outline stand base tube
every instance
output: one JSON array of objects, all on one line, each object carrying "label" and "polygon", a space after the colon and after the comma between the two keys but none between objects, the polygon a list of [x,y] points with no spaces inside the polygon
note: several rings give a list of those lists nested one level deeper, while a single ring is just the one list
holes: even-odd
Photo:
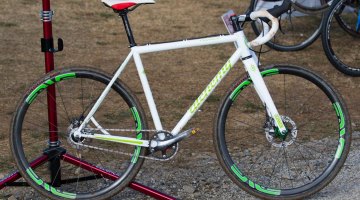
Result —
[{"label": "stand base tube", "polygon": [[[110,179],[111,180],[116,180],[120,177],[119,176],[111,172],[100,169],[93,165],[89,163],[82,161],[75,157],[68,154],[65,154],[61,156],[62,160],[69,163],[87,170],[106,178]],[[136,182],[131,182],[128,187],[136,191],[140,192],[144,194],[160,200],[176,200],[176,198],[170,196],[153,189],[144,185],[140,184]],[[0,190],[6,187],[7,186],[12,186],[12,182],[13,183],[20,178],[21,178],[21,174],[18,172],[14,172],[14,173],[7,177],[1,180],[0,181]],[[48,161],[48,157],[47,155],[43,155],[33,161],[30,165],[32,168],[36,168],[41,165],[47,162]],[[21,185],[28,186],[25,184],[13,184],[16,185]]]}]

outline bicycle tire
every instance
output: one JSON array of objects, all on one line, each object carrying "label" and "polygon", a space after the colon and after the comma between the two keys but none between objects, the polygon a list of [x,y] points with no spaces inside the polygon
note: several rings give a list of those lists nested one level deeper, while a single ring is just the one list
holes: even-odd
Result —
[{"label": "bicycle tire", "polygon": [[306,1],[302,0],[295,0],[295,2],[293,2],[293,5],[295,9],[303,13],[310,14],[322,13],[326,11],[327,11],[334,1],[335,0],[320,0],[320,5],[318,6],[308,6],[306,5]]},{"label": "bicycle tire", "polygon": [[[323,15],[307,15],[299,17],[293,17],[303,14],[297,11],[292,8],[289,12],[284,14],[280,18],[279,16],[280,29],[277,33],[273,39],[266,43],[267,46],[278,51],[299,51],[308,47],[317,40],[321,33],[321,29],[323,22]],[[261,24],[257,22],[252,22],[251,25],[253,30],[257,36],[261,34]],[[251,0],[249,11],[255,11],[257,7],[259,0]],[[283,17],[284,19],[280,19]]]},{"label": "bicycle tire", "polygon": [[349,25],[348,24],[345,20],[338,15],[335,15],[335,17],[338,23],[341,27],[344,30],[349,34],[355,37],[360,37],[360,32],[355,30]]},{"label": "bicycle tire", "polygon": [[360,47],[360,33],[354,30],[358,17],[357,13],[354,13],[347,11],[344,12],[344,7],[348,5],[346,0],[344,1],[342,0],[332,5],[324,20],[322,40],[323,47],[325,54],[330,62],[336,69],[345,74],[351,76],[360,76],[360,57],[359,53]]},{"label": "bicycle tire", "polygon": [[237,79],[226,94],[219,108],[216,118],[213,137],[215,150],[221,166],[234,183],[247,192],[260,198],[269,199],[300,199],[315,193],[330,183],[339,172],[345,161],[350,148],[351,138],[351,125],[347,110],[343,101],[336,91],[322,79],[308,70],[293,66],[278,65],[268,67],[262,70],[261,73],[280,114],[286,126],[290,133],[284,140],[280,138],[273,126],[268,127],[272,120],[266,117],[267,113],[254,88],[251,79],[246,76],[242,79]]},{"label": "bicycle tire", "polygon": [[[109,75],[96,69],[76,67],[54,71],[46,75],[34,84],[21,99],[12,121],[12,130],[10,134],[10,145],[15,162],[22,176],[36,191],[45,196],[52,199],[107,199],[124,189],[137,174],[144,161],[141,157],[145,155],[146,149],[138,146],[133,146],[92,139],[78,138],[72,135],[72,131],[76,129],[89,111],[111,79]],[[140,139],[148,139],[148,133],[140,131],[148,128],[144,112],[139,102],[126,85],[119,80],[117,80],[93,117],[101,127],[108,130],[111,134],[132,137]],[[59,151],[59,155],[48,153],[52,152],[49,146],[49,123],[47,115],[47,87],[55,87],[57,96],[49,96],[56,101],[57,117],[57,131],[60,144],[55,149]],[[66,162],[62,157],[65,153],[83,161],[84,165],[90,165],[120,177],[116,181],[101,174],[94,174],[92,170]],[[38,167],[30,167],[29,163],[41,155],[47,155],[49,160],[59,158],[60,164],[53,173],[53,179],[48,178],[51,176],[46,164]],[[87,133],[100,133],[100,128],[96,129],[97,125],[89,123],[83,130]],[[117,128],[133,129],[118,133],[114,130],[109,130]],[[61,178],[60,182],[55,183],[56,178]],[[125,155],[121,153],[129,153]]]},{"label": "bicycle tire", "polygon": [[[348,33],[355,37],[360,37],[360,31],[355,29],[358,28],[353,26],[347,21],[347,20],[342,17],[341,16],[341,11],[339,11],[340,14],[336,14],[335,17],[335,18],[340,26]],[[341,10],[345,9],[345,7],[357,8],[355,2],[350,1],[346,1],[340,9]],[[358,13],[358,19],[357,23],[359,23],[360,7],[359,9],[359,7],[356,9],[354,9],[354,12]],[[356,2],[359,4],[360,2]]]}]

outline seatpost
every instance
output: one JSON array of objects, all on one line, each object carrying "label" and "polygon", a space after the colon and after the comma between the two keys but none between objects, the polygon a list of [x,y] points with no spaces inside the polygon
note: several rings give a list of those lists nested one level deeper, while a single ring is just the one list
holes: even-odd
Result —
[{"label": "seatpost", "polygon": [[129,47],[131,48],[132,47],[137,46],[137,45],[134,38],[131,28],[127,15],[128,11],[127,9],[123,11],[120,11],[119,13],[119,17],[120,15],[123,21],[124,26],[130,45]]}]

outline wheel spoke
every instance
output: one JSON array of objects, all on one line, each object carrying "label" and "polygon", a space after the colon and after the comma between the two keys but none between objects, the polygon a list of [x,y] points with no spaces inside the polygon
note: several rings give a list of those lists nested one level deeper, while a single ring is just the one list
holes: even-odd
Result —
[{"label": "wheel spoke", "polygon": [[[76,138],[73,134],[82,122],[84,116],[94,104],[99,96],[111,79],[107,75],[86,69],[77,69],[72,73],[68,70],[60,71],[55,75],[66,78],[53,83],[57,94],[53,96],[49,95],[50,100],[56,101],[57,107],[56,120],[49,122],[47,114],[47,95],[46,90],[38,90],[31,105],[24,101],[17,111],[18,117],[13,127],[19,127],[13,131],[15,143],[11,144],[18,153],[13,155],[17,159],[22,158],[20,169],[30,169],[28,163],[34,159],[34,155],[43,154],[49,155],[49,160],[58,153],[66,152],[67,157],[63,155],[59,168],[54,168],[53,175],[56,179],[50,180],[50,173],[47,167],[33,169],[34,176],[53,187],[56,180],[61,177],[61,186],[57,188],[59,193],[44,192],[50,198],[61,198],[74,195],[78,198],[84,199],[90,195],[98,199],[109,199],[114,192],[109,190],[122,190],[135,176],[144,159],[140,158],[135,159],[134,152],[138,155],[142,155],[144,150],[139,151],[129,146],[88,138]],[[139,103],[127,89],[118,82],[115,82],[107,96],[95,114],[97,122],[101,123],[101,127],[112,129],[135,129],[141,124],[141,129],[147,129],[145,118]],[[49,149],[49,124],[57,129],[54,139],[58,139],[58,145],[53,140]],[[136,137],[136,132],[113,132],[114,136]],[[97,133],[90,129],[93,124],[89,124],[82,130],[82,134],[92,134]],[[108,180],[115,175],[121,177],[121,181]],[[30,88],[36,88],[40,85],[45,84],[40,81]],[[136,108],[138,113],[131,114],[131,108]],[[148,139],[148,133],[142,133],[143,139]],[[37,187],[36,190],[49,190],[45,187]],[[41,81],[48,81],[48,75]],[[69,73],[77,75],[69,77]]]},{"label": "wheel spoke", "polygon": [[[235,100],[225,99],[219,110],[215,139],[218,145],[216,149],[223,160],[222,166],[228,170],[236,172],[232,179],[246,188],[254,182],[266,188],[281,189],[280,196],[275,197],[286,198],[290,197],[305,198],[300,193],[309,194],[321,189],[319,183],[327,182],[330,178],[328,173],[336,173],[340,170],[334,166],[343,166],[334,156],[338,148],[339,142],[338,118],[336,116],[336,111],[333,107],[335,101],[340,104],[346,116],[347,112],[337,94],[324,81],[306,70],[294,70],[290,67],[284,67],[284,71],[279,70],[280,75],[275,74],[270,76],[265,75],[264,80],[274,101],[277,108],[281,114],[285,125],[289,131],[286,136],[281,136],[271,119],[267,119],[265,115],[265,108],[253,105],[262,105],[262,100],[254,98],[251,85],[242,89]],[[260,191],[250,189],[252,193],[258,194],[260,198],[268,195]],[[248,181],[244,182],[241,176],[246,176]],[[350,128],[346,121],[346,129]],[[271,194],[268,198],[275,198]],[[232,164],[236,164],[237,170]]]}]

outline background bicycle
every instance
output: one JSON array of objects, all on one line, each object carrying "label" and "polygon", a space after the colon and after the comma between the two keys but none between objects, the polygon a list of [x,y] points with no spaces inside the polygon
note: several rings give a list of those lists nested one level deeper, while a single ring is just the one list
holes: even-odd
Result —
[{"label": "background bicycle", "polygon": [[[284,0],[290,2],[291,2],[291,8],[288,12],[283,14],[279,19],[280,23],[280,31],[276,35],[271,41],[267,43],[269,47],[279,51],[298,51],[303,49],[309,46],[319,37],[321,33],[321,29],[323,22],[323,13],[327,10],[329,6],[333,1],[328,2],[324,0]],[[273,6],[282,4],[283,0],[251,0],[249,10],[253,10],[266,9]],[[259,34],[262,29],[261,23],[255,22],[257,23],[252,23],[252,27],[256,34]]]},{"label": "background bicycle", "polygon": [[[64,65],[76,62],[80,64],[97,65],[111,73],[118,62],[118,55],[127,52],[127,48],[119,47],[119,42],[124,41],[123,46],[127,45],[126,39],[120,31],[119,21],[115,19],[112,13],[106,15],[110,12],[97,2],[78,3],[71,1],[55,3],[56,19],[55,28],[59,35],[65,39],[65,51],[57,55],[57,65]],[[157,174],[158,177],[150,178],[149,183],[166,188],[165,190],[180,197],[200,198],[201,193],[208,193],[202,198],[215,198],[219,190],[229,191],[239,192],[230,186],[221,186],[230,183],[218,167],[217,161],[211,157],[212,148],[207,133],[213,130],[204,128],[203,135],[204,146],[199,146],[196,153],[190,147],[196,145],[189,141],[182,144],[183,150],[180,157],[168,164],[164,163],[162,167],[166,169],[170,166],[179,166],[180,170],[178,174],[184,177],[185,183],[178,188],[177,183],[173,175],[163,174],[156,168],[145,169],[144,174]],[[180,38],[224,32],[222,23],[218,18],[233,2],[226,3],[220,2],[205,3],[199,2],[170,2],[157,3],[157,9],[164,9],[164,17],[170,21],[157,18],[154,13],[147,15],[147,12],[154,12],[152,8],[143,7],[144,12],[130,16],[135,20],[149,20],[145,28],[152,29],[152,34],[136,32],[135,35],[140,34],[139,38],[144,39],[146,43],[148,38],[156,41],[173,39],[175,34]],[[21,56],[16,60],[11,60],[13,54],[5,46],[1,46],[7,54],[2,57],[3,63],[12,63],[17,67],[11,68],[3,64],[1,69],[8,73],[13,73],[16,78],[12,78],[10,83],[8,78],[1,79],[7,90],[2,91],[3,96],[2,103],[5,113],[1,113],[5,120],[12,112],[11,105],[6,104],[9,100],[18,99],[18,96],[12,98],[14,94],[9,94],[7,89],[18,88],[20,94],[25,87],[24,80],[34,80],[42,71],[42,58],[37,48],[39,36],[36,35],[40,26],[37,14],[39,9],[35,1],[30,4],[23,5],[24,12],[33,13],[24,16],[12,17],[14,19],[24,20],[39,27],[32,29],[32,33],[27,33],[28,38],[21,40],[13,39],[14,32],[26,34],[22,30],[27,30],[21,22],[8,20],[2,27],[3,34],[7,36],[6,44],[15,44],[12,49],[29,54]],[[151,60],[149,66],[157,72],[163,70],[164,74],[159,74],[168,85],[168,89],[183,81],[177,82],[177,78],[183,79],[194,72],[194,68],[186,68],[182,66],[193,66],[185,57],[194,56],[195,51],[187,52],[181,50],[177,52],[161,53],[158,58]],[[324,73],[328,78],[332,78],[335,85],[344,88],[344,83],[350,92],[358,86],[357,82],[343,77],[338,73],[333,74],[332,68],[323,64],[318,60],[300,60],[292,54],[275,53],[295,64],[314,66],[313,70]],[[222,51],[226,50],[230,51],[234,48],[230,45],[221,47],[213,47],[219,51],[214,54],[214,60],[209,59],[209,53],[215,50],[206,48],[196,54],[201,60],[196,68],[197,75],[205,78],[200,84],[206,84],[211,77],[206,66],[217,66],[222,64],[221,58],[226,59]],[[166,114],[165,122],[170,125],[185,108],[201,89],[198,90],[183,100],[177,98],[176,93],[169,93],[168,97],[171,101],[171,105],[165,105],[160,108],[160,112]],[[213,113],[223,92],[219,89],[213,97],[211,102],[205,105],[206,111],[197,116],[196,122],[200,123],[199,127],[207,127],[200,124],[208,124],[208,119],[213,117]],[[211,20],[219,24],[209,27],[206,31],[203,24],[208,22],[209,18],[204,19],[200,18],[208,13],[201,10],[205,7],[216,13]],[[177,23],[171,20],[173,11],[167,10],[169,6],[180,6],[184,9],[178,14],[183,16]],[[159,95],[157,88],[160,92],[160,83],[157,83],[158,73],[149,72],[149,76],[153,81],[155,95]],[[83,28],[77,26],[78,22],[69,23],[73,17],[77,19],[88,20],[91,26]],[[170,58],[173,53],[182,59],[176,60],[169,60],[172,66],[160,64],[164,57]],[[264,56],[263,62],[272,63],[280,61],[272,53]],[[204,173],[207,178],[197,181],[193,179],[194,168],[199,168],[199,176]],[[168,113],[167,109],[175,104],[181,107],[178,112]],[[200,12],[190,17],[185,16],[194,8],[199,8]],[[166,74],[164,70],[170,67],[179,74],[175,78],[173,73]],[[136,87],[130,76],[135,73],[130,70],[126,80]],[[109,52],[95,56],[93,51],[101,52],[105,47]],[[188,26],[183,25],[194,19],[202,19]],[[160,29],[170,34],[164,35],[155,34]],[[187,31],[170,32],[174,27]],[[8,2],[13,6],[19,5],[24,2]],[[356,114],[356,105],[351,104],[352,112]],[[33,46],[23,45],[27,41],[33,41]],[[189,86],[193,83],[198,83],[199,80],[189,80]],[[347,99],[353,98],[355,94],[348,93]],[[78,8],[80,13],[67,11]],[[135,23],[133,29],[143,28]],[[158,23],[157,30],[150,23]],[[34,72],[24,74],[26,70],[30,71],[29,66]],[[10,10],[9,7],[5,7],[4,13],[11,14],[5,10]],[[28,61],[35,62],[30,67]],[[226,88],[228,84],[224,83],[222,89]],[[207,168],[213,169],[210,175]],[[132,192],[120,195],[133,195]],[[195,160],[200,160],[199,164],[195,164]],[[6,145],[6,141],[2,140],[2,144]],[[193,7],[186,7],[187,3]],[[137,92],[141,93],[139,86]],[[8,168],[8,163],[3,165]],[[316,53],[320,49],[312,51]],[[231,77],[228,81],[230,81],[235,77]],[[3,124],[7,130],[7,124]],[[159,176],[160,182],[156,182]],[[88,32],[89,28],[93,32]]]},{"label": "background bicycle", "polygon": [[348,75],[353,76],[360,76],[360,56],[358,52],[360,51],[360,1],[356,0],[342,0],[335,3],[330,9],[327,13],[324,19],[324,24],[322,28],[323,35],[322,36],[322,42],[325,54],[331,63],[340,71]]}]

